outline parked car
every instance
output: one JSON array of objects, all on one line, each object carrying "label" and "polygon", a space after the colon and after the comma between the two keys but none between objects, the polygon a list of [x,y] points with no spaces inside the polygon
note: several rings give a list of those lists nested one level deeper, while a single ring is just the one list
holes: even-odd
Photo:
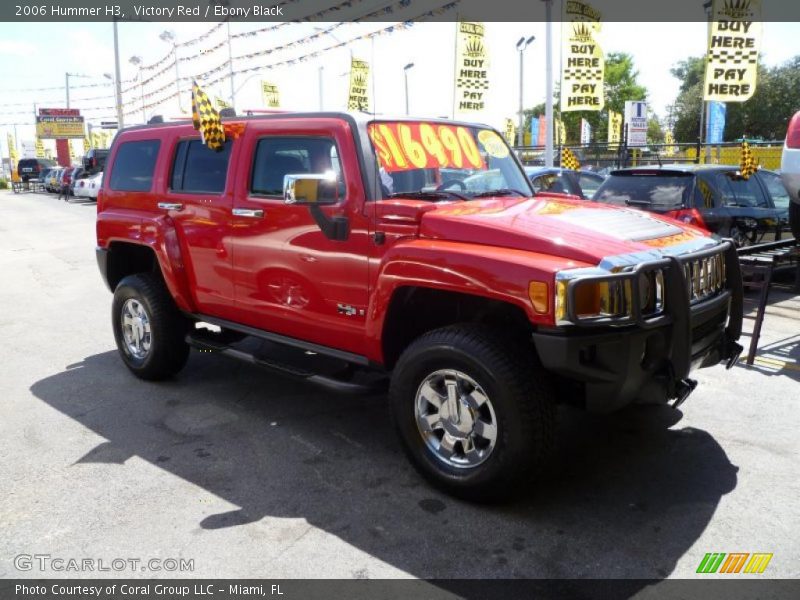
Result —
[{"label": "parked car", "polygon": [[74,196],[75,185],[76,187],[77,182],[83,178],[87,177],[85,170],[81,167],[73,167],[70,171],[70,193]]},{"label": "parked car", "polygon": [[702,228],[724,237],[733,239],[738,246],[779,239],[786,226],[785,212],[775,206],[767,181],[773,176],[759,171],[748,179],[740,177],[737,166],[691,164],[637,167],[613,171],[596,192],[593,199],[602,203],[633,207],[662,214]]},{"label": "parked car", "polygon": [[525,167],[525,171],[532,183],[535,192],[547,191],[553,193],[559,193],[577,196],[583,199],[590,199],[605,179],[604,177],[593,172],[580,170],[580,171],[559,168],[535,167]]},{"label": "parked car", "polygon": [[[454,495],[483,499],[509,494],[545,464],[555,445],[555,403],[570,400],[591,411],[611,411],[635,402],[681,404],[695,387],[690,370],[724,363],[730,368],[739,356],[743,295],[735,245],[673,220],[659,219],[647,213],[542,192],[536,197],[519,161],[498,132],[485,126],[448,120],[409,120],[344,113],[285,113],[229,120],[241,132],[216,152],[208,149],[187,121],[133,127],[119,131],[109,158],[97,207],[97,263],[113,296],[111,324],[121,360],[137,378],[165,380],[183,369],[191,347],[239,359],[339,392],[375,391],[381,382],[389,383],[388,399],[402,445],[416,468],[431,481]],[[431,172],[468,166],[474,173],[451,189],[428,189]]]},{"label": "parked car", "polygon": [[49,179],[50,174],[54,167],[43,167],[39,174],[38,182],[45,187]]},{"label": "parked car", "polygon": [[50,171],[48,175],[48,179],[45,186],[48,191],[54,193],[59,192],[60,188],[60,179],[64,169],[63,167],[57,167]]},{"label": "parked car", "polygon": [[790,197],[791,201],[788,208],[791,231],[795,239],[800,240],[800,110],[791,119],[788,127],[782,155],[781,172],[781,177]]},{"label": "parked car", "polygon": [[17,171],[20,178],[23,182],[26,182],[39,179],[40,173],[43,169],[52,167],[56,165],[55,161],[49,159],[37,158],[24,158],[19,160],[17,167]]},{"label": "parked car", "polygon": [[82,162],[82,168],[91,175],[93,175],[103,171],[109,151],[108,149],[101,149],[91,148],[85,155]]},{"label": "parked car", "polygon": [[93,175],[81,178],[76,182],[73,188],[73,194],[77,197],[92,199],[96,199],[98,190],[102,183],[102,172]]}]

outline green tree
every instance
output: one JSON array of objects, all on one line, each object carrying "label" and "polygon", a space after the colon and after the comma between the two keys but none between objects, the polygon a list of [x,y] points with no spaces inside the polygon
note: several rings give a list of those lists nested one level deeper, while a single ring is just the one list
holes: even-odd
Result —
[{"label": "green tree", "polygon": [[[580,142],[580,124],[581,118],[585,118],[592,127],[594,141],[603,142],[607,139],[608,123],[608,111],[623,112],[625,100],[644,100],[648,94],[646,88],[638,83],[638,72],[635,68],[633,57],[626,53],[609,53],[605,58],[604,84],[605,106],[604,111],[582,111],[566,112],[559,115],[558,105],[560,94],[557,86],[554,95],[554,112],[564,121],[567,132],[567,144],[576,144]],[[543,103],[524,111],[526,132],[530,130],[530,120],[532,116],[544,115],[545,107]]]},{"label": "green tree", "polygon": [[[783,64],[770,68],[760,64],[758,68],[758,80],[755,94],[747,102],[728,102],[724,140],[732,141],[742,137],[762,137],[768,140],[783,140],[790,117],[800,108],[800,54]],[[673,120],[676,142],[695,142],[698,138],[705,61],[703,57],[690,57],[671,68],[671,74],[682,82],[674,106]]]}]

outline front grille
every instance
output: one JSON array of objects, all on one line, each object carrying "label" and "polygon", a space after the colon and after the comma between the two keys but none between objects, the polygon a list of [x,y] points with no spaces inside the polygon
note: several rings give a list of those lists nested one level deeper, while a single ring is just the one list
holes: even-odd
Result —
[{"label": "front grille", "polygon": [[683,262],[684,273],[687,283],[689,299],[691,304],[697,303],[720,293],[725,287],[726,280],[724,255],[720,253],[706,257],[695,259],[689,259]]}]

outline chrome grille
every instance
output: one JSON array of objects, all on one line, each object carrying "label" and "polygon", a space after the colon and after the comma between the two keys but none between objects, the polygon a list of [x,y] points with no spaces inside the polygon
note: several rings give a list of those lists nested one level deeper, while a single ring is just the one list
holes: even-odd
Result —
[{"label": "chrome grille", "polygon": [[687,283],[690,303],[695,303],[716,295],[725,288],[725,266],[724,257],[722,253],[698,259],[691,259],[683,262],[684,273]]}]

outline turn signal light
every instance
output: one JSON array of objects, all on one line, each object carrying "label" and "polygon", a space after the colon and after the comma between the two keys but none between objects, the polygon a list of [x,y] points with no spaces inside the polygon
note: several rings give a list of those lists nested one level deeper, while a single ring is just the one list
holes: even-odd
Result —
[{"label": "turn signal light", "polygon": [[535,312],[538,314],[544,314],[548,313],[549,307],[549,290],[547,282],[533,281],[529,285],[529,296]]}]

